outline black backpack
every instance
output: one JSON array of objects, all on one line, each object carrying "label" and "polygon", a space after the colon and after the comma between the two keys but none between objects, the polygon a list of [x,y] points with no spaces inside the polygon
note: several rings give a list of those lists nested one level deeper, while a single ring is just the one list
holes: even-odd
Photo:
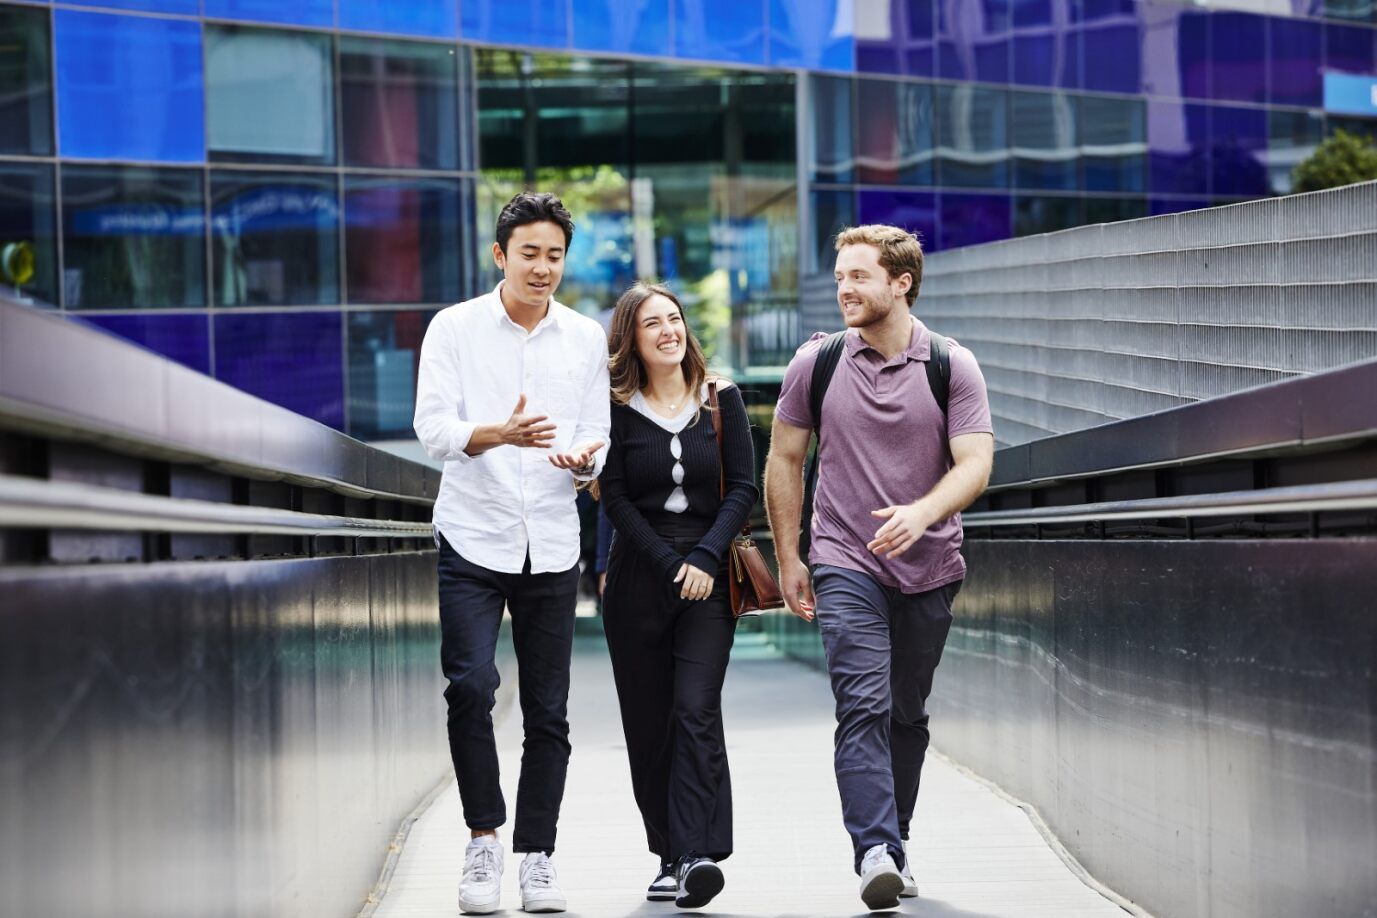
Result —
[{"label": "black backpack", "polygon": [[[822,404],[828,387],[842,354],[846,331],[833,333],[824,340],[812,373],[810,389],[810,405],[814,434],[818,439],[819,451]],[[950,342],[944,337],[933,333],[930,339],[931,355],[926,364],[926,371],[930,389],[944,419],[947,415],[949,396],[950,364]],[[806,560],[811,540],[811,525],[813,513],[813,503],[820,453],[816,450],[807,474],[800,530],[800,557]]]}]

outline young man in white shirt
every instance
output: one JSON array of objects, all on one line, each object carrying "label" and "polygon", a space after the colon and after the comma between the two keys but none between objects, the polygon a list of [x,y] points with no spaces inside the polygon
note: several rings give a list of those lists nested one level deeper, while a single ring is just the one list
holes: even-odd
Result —
[{"label": "young man in white shirt", "polygon": [[570,749],[566,713],[578,578],[579,538],[575,482],[596,478],[602,465],[610,421],[607,343],[602,326],[554,301],[574,227],[568,211],[554,194],[517,194],[499,214],[492,256],[505,278],[493,292],[440,311],[425,334],[420,361],[414,429],[430,457],[446,462],[433,516],[439,550],[439,597],[450,750],[470,835],[458,897],[462,911],[484,915],[498,910],[504,856],[496,831],[506,821],[491,714],[499,680],[494,658],[503,608],[510,608],[525,738],[517,798],[512,850],[526,854],[519,877],[525,911],[564,912],[566,903],[551,862]]}]

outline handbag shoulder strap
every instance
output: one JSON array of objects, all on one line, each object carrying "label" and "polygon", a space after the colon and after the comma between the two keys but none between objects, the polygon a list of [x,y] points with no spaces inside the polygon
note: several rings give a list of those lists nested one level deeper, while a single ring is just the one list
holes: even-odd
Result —
[{"label": "handbag shoulder strap", "polygon": [[[725,458],[723,448],[723,432],[719,408],[717,382],[714,378],[708,381],[708,402],[717,446],[719,462],[719,497],[724,500],[726,496],[725,471]],[[748,538],[752,537],[749,515],[741,530],[742,534]]]}]

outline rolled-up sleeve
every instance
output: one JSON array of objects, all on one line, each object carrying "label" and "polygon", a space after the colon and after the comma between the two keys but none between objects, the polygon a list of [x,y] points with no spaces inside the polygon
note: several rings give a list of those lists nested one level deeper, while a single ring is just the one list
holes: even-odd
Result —
[{"label": "rolled-up sleeve", "polygon": [[457,359],[452,340],[452,331],[440,316],[428,328],[422,344],[418,377],[414,429],[427,455],[438,461],[470,462],[475,459],[464,452],[477,425],[464,419],[464,400]]},{"label": "rolled-up sleeve", "polygon": [[589,349],[595,351],[596,356],[586,386],[572,443],[577,445],[593,441],[601,441],[604,445],[594,453],[594,468],[588,475],[574,475],[577,480],[588,481],[599,477],[606,461],[610,426],[610,382],[606,342],[602,334],[599,328],[590,337]]}]

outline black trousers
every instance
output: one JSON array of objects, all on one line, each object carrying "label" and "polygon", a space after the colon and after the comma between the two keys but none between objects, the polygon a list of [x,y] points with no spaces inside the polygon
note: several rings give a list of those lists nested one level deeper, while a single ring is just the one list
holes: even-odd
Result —
[{"label": "black trousers", "polygon": [[577,565],[565,572],[529,574],[529,558],[522,574],[497,573],[465,560],[441,537],[439,563],[439,591],[442,634],[441,661],[448,684],[444,693],[448,706],[448,739],[467,826],[475,830],[496,829],[506,822],[506,809],[499,782],[499,766],[491,716],[500,679],[495,663],[495,651],[504,607],[510,608],[524,735],[513,841],[514,852],[553,852],[570,751],[567,709],[578,575]]},{"label": "black trousers", "polygon": [[[645,825],[649,849],[665,863],[690,854],[722,860],[732,852],[732,812],[730,778],[723,730],[721,694],[736,625],[729,609],[725,566],[716,573],[712,596],[699,602],[679,599],[680,584],[674,584],[622,539],[615,539],[610,554],[604,597],[604,627],[612,664],[627,747],[634,795]],[[665,536],[683,556],[698,542],[698,533],[686,536]]]}]

